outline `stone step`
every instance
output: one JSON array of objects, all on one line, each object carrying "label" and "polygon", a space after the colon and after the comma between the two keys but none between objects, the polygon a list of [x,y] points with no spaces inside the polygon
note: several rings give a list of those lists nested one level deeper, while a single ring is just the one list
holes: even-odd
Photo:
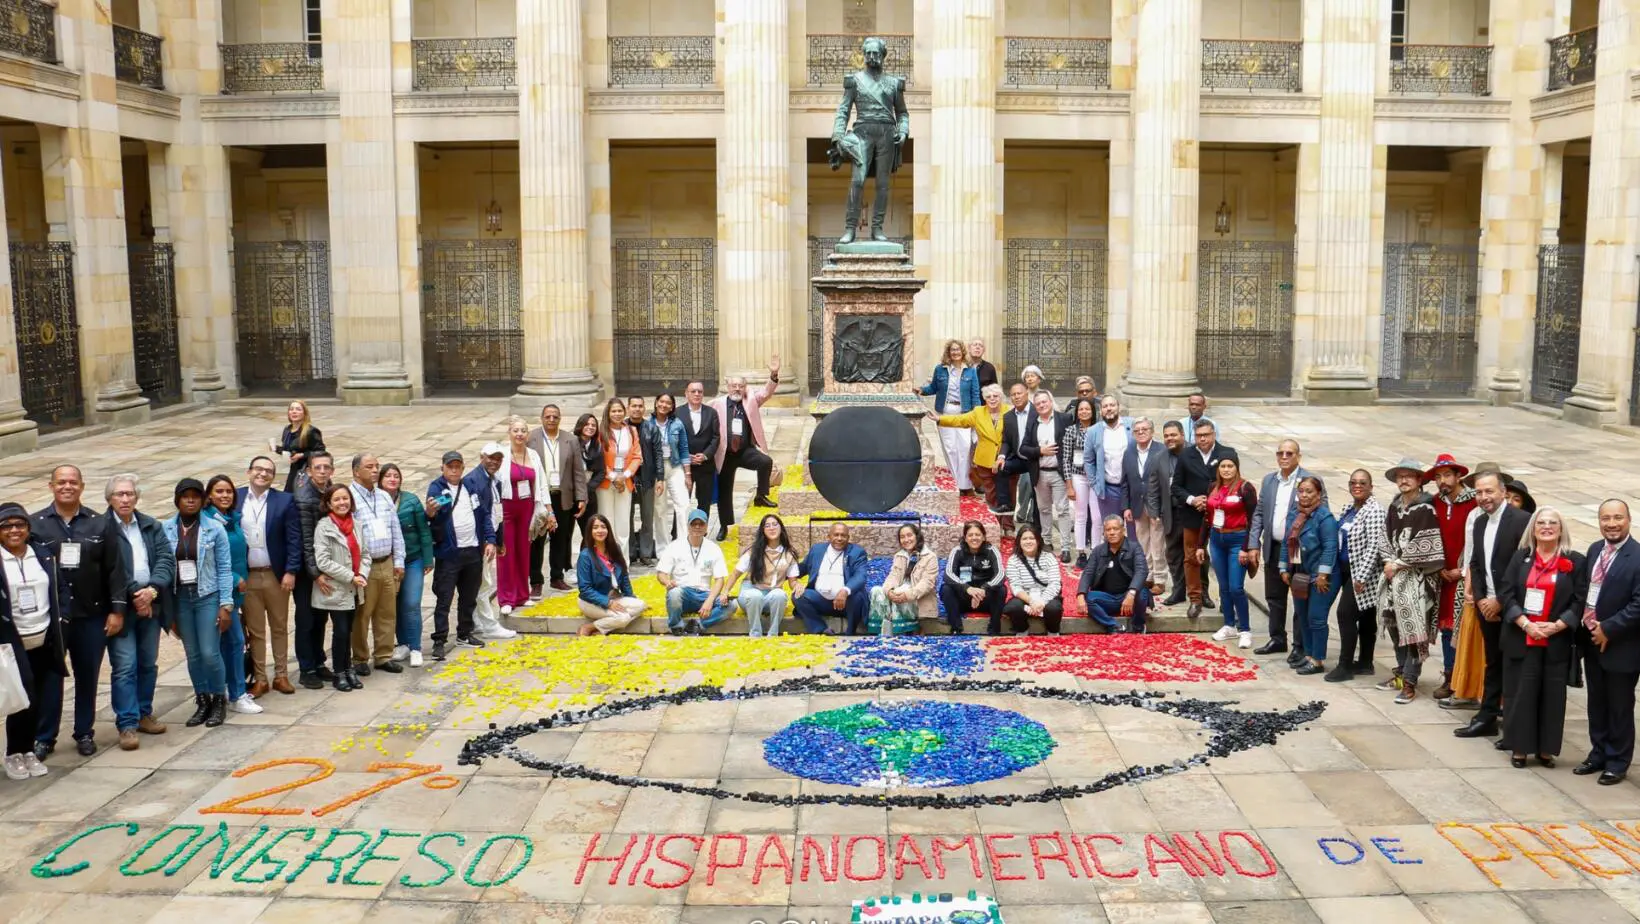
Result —
[{"label": "stone step", "polygon": [[[1146,621],[1149,632],[1206,634],[1216,631],[1223,623],[1216,611],[1205,612],[1201,618],[1194,620],[1187,619],[1181,606],[1176,615],[1168,613],[1153,615]],[[525,634],[573,635],[588,621],[578,617],[528,617],[515,614],[502,619],[508,627]],[[662,615],[638,618],[621,632],[630,634],[667,635],[666,617]],[[748,634],[748,623],[744,616],[736,615],[708,628],[707,634],[717,636],[744,636]],[[1062,623],[1062,631],[1067,634],[1083,634],[1095,631],[1095,623],[1084,617],[1066,617]],[[922,619],[921,634],[932,635],[950,634],[944,620]],[[782,619],[783,635],[802,633],[802,622],[794,614]],[[987,627],[985,618],[970,617],[964,624],[968,634],[984,634]],[[1034,621],[1029,634],[1041,634],[1041,621]],[[841,631],[840,624],[833,627]]]}]

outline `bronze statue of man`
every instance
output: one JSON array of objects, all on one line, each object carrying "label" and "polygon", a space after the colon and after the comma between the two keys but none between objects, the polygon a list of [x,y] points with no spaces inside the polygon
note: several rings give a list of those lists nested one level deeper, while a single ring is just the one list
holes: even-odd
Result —
[{"label": "bronze statue of man", "polygon": [[[870,36],[861,43],[865,69],[844,77],[844,93],[834,120],[829,157],[833,171],[846,160],[854,164],[846,212],[846,227],[838,243],[844,244],[854,242],[861,210],[864,184],[868,174],[875,170],[876,190],[871,231],[873,241],[887,241],[883,228],[892,173],[900,167],[902,146],[909,134],[909,115],[904,98],[904,78],[883,74],[887,51],[886,43],[880,38]],[[856,111],[852,128],[847,132],[851,107]]]}]

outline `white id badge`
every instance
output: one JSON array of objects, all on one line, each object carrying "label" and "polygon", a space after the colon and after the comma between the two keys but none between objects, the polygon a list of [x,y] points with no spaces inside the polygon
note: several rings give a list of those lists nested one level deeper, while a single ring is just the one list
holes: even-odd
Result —
[{"label": "white id badge", "polygon": [[1084,466],[1084,450],[1077,449],[1073,454],[1073,466],[1079,469]]},{"label": "white id badge", "polygon": [[1540,588],[1527,588],[1524,595],[1523,607],[1526,612],[1532,615],[1542,615],[1545,592]]},{"label": "white id badge", "polygon": [[1214,529],[1223,529],[1225,522],[1225,511],[1221,508],[1215,508],[1213,512],[1213,517],[1212,524]]},{"label": "white id badge", "polygon": [[178,570],[178,578],[179,582],[185,585],[191,585],[197,583],[198,574],[197,567],[197,562],[194,560],[180,560],[177,562]]},{"label": "white id badge", "polygon": [[969,567],[959,568],[959,579],[964,585],[970,582],[972,578],[972,569]]},{"label": "white id badge", "polygon": [[744,423],[741,418],[737,417],[731,420],[730,430],[732,436],[743,436],[743,431]]},{"label": "white id badge", "polygon": [[26,585],[17,588],[16,605],[22,614],[31,614],[39,610],[39,600],[34,587]]},{"label": "white id badge", "polygon": [[1302,563],[1302,552],[1301,548],[1295,548],[1291,556],[1290,563],[1296,567]]},{"label": "white id badge", "polygon": [[1596,606],[1599,597],[1600,591],[1602,585],[1598,583],[1592,583],[1589,588],[1586,600],[1587,606],[1592,607]]},{"label": "white id badge", "polygon": [[63,542],[59,550],[59,564],[65,568],[76,568],[80,565],[81,557],[81,545],[77,542]]},{"label": "white id badge", "polygon": [[560,486],[560,476],[559,472],[555,470],[549,474],[549,487],[555,489]]},{"label": "white id badge", "polygon": [[522,500],[531,498],[531,493],[532,487],[530,482],[525,481],[517,483],[516,498]]},{"label": "white id badge", "polygon": [[468,499],[469,503],[470,509],[475,511],[479,509],[480,505],[480,498],[475,495],[469,495]]}]

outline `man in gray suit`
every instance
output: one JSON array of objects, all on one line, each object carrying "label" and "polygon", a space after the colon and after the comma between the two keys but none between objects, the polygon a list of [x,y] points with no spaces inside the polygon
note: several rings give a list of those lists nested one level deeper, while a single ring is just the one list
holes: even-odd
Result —
[{"label": "man in gray suit", "polygon": [[[1122,515],[1137,539],[1139,548],[1146,559],[1150,587],[1153,598],[1160,600],[1167,571],[1166,544],[1172,521],[1170,470],[1171,457],[1164,446],[1154,440],[1154,424],[1149,418],[1139,417],[1131,423],[1132,439],[1122,459],[1123,473],[1121,503]],[[1164,466],[1170,469],[1165,475]]]},{"label": "man in gray suit", "polygon": [[[1254,651],[1256,655],[1288,651],[1287,622],[1289,590],[1276,565],[1280,561],[1279,545],[1285,538],[1289,510],[1294,506],[1298,481],[1310,475],[1300,464],[1302,452],[1296,440],[1286,439],[1278,445],[1276,456],[1278,470],[1265,475],[1260,488],[1258,501],[1249,528],[1250,558],[1264,558],[1264,590],[1269,619],[1269,640]],[[1301,641],[1295,641],[1287,660],[1289,664],[1299,663],[1305,656]]]},{"label": "man in gray suit", "polygon": [[541,426],[532,428],[526,444],[537,453],[548,476],[551,505],[558,524],[556,531],[536,535],[532,528],[531,555],[531,596],[537,598],[543,594],[543,564],[548,568],[551,589],[562,591],[570,589],[563,576],[571,570],[570,544],[575,524],[588,502],[584,461],[575,436],[567,429],[561,429],[561,412],[557,405],[547,403],[541,413]]}]

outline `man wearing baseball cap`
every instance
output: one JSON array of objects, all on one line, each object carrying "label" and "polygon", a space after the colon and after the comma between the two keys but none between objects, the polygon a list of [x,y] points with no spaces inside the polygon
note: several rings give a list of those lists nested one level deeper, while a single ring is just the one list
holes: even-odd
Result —
[{"label": "man wearing baseball cap", "polygon": [[486,565],[494,560],[498,535],[491,520],[492,511],[498,510],[488,486],[488,477],[481,468],[464,476],[465,463],[461,452],[449,451],[443,455],[441,475],[430,483],[426,496],[439,505],[431,523],[435,546],[433,659],[444,660],[449,636],[449,613],[452,599],[458,597],[456,643],[460,647],[484,647],[474,636],[473,618]]},{"label": "man wearing baseball cap", "polygon": [[1452,694],[1451,682],[1456,659],[1453,637],[1466,599],[1465,574],[1467,541],[1473,531],[1473,523],[1478,511],[1474,491],[1463,483],[1470,469],[1457,462],[1452,455],[1443,452],[1423,477],[1438,487],[1433,507],[1440,526],[1444,555],[1440,586],[1438,616],[1443,664],[1443,680],[1434,693],[1437,700],[1450,698]]},{"label": "man wearing baseball cap", "polygon": [[697,508],[689,514],[687,536],[676,539],[664,549],[657,564],[656,577],[667,590],[666,602],[669,633],[676,635],[702,635],[704,629],[724,619],[733,612],[734,602],[726,597],[727,562],[717,544],[706,537],[709,515]]},{"label": "man wearing baseball cap", "polygon": [[483,577],[473,618],[474,631],[470,640],[502,640],[516,637],[517,633],[503,626],[496,596],[498,584],[496,558],[513,551],[528,555],[528,549],[510,551],[504,547],[502,525],[503,515],[498,474],[503,466],[507,449],[502,443],[490,441],[480,449],[480,465],[467,475],[468,489],[474,493],[488,492],[496,555],[486,559],[483,568]]}]

